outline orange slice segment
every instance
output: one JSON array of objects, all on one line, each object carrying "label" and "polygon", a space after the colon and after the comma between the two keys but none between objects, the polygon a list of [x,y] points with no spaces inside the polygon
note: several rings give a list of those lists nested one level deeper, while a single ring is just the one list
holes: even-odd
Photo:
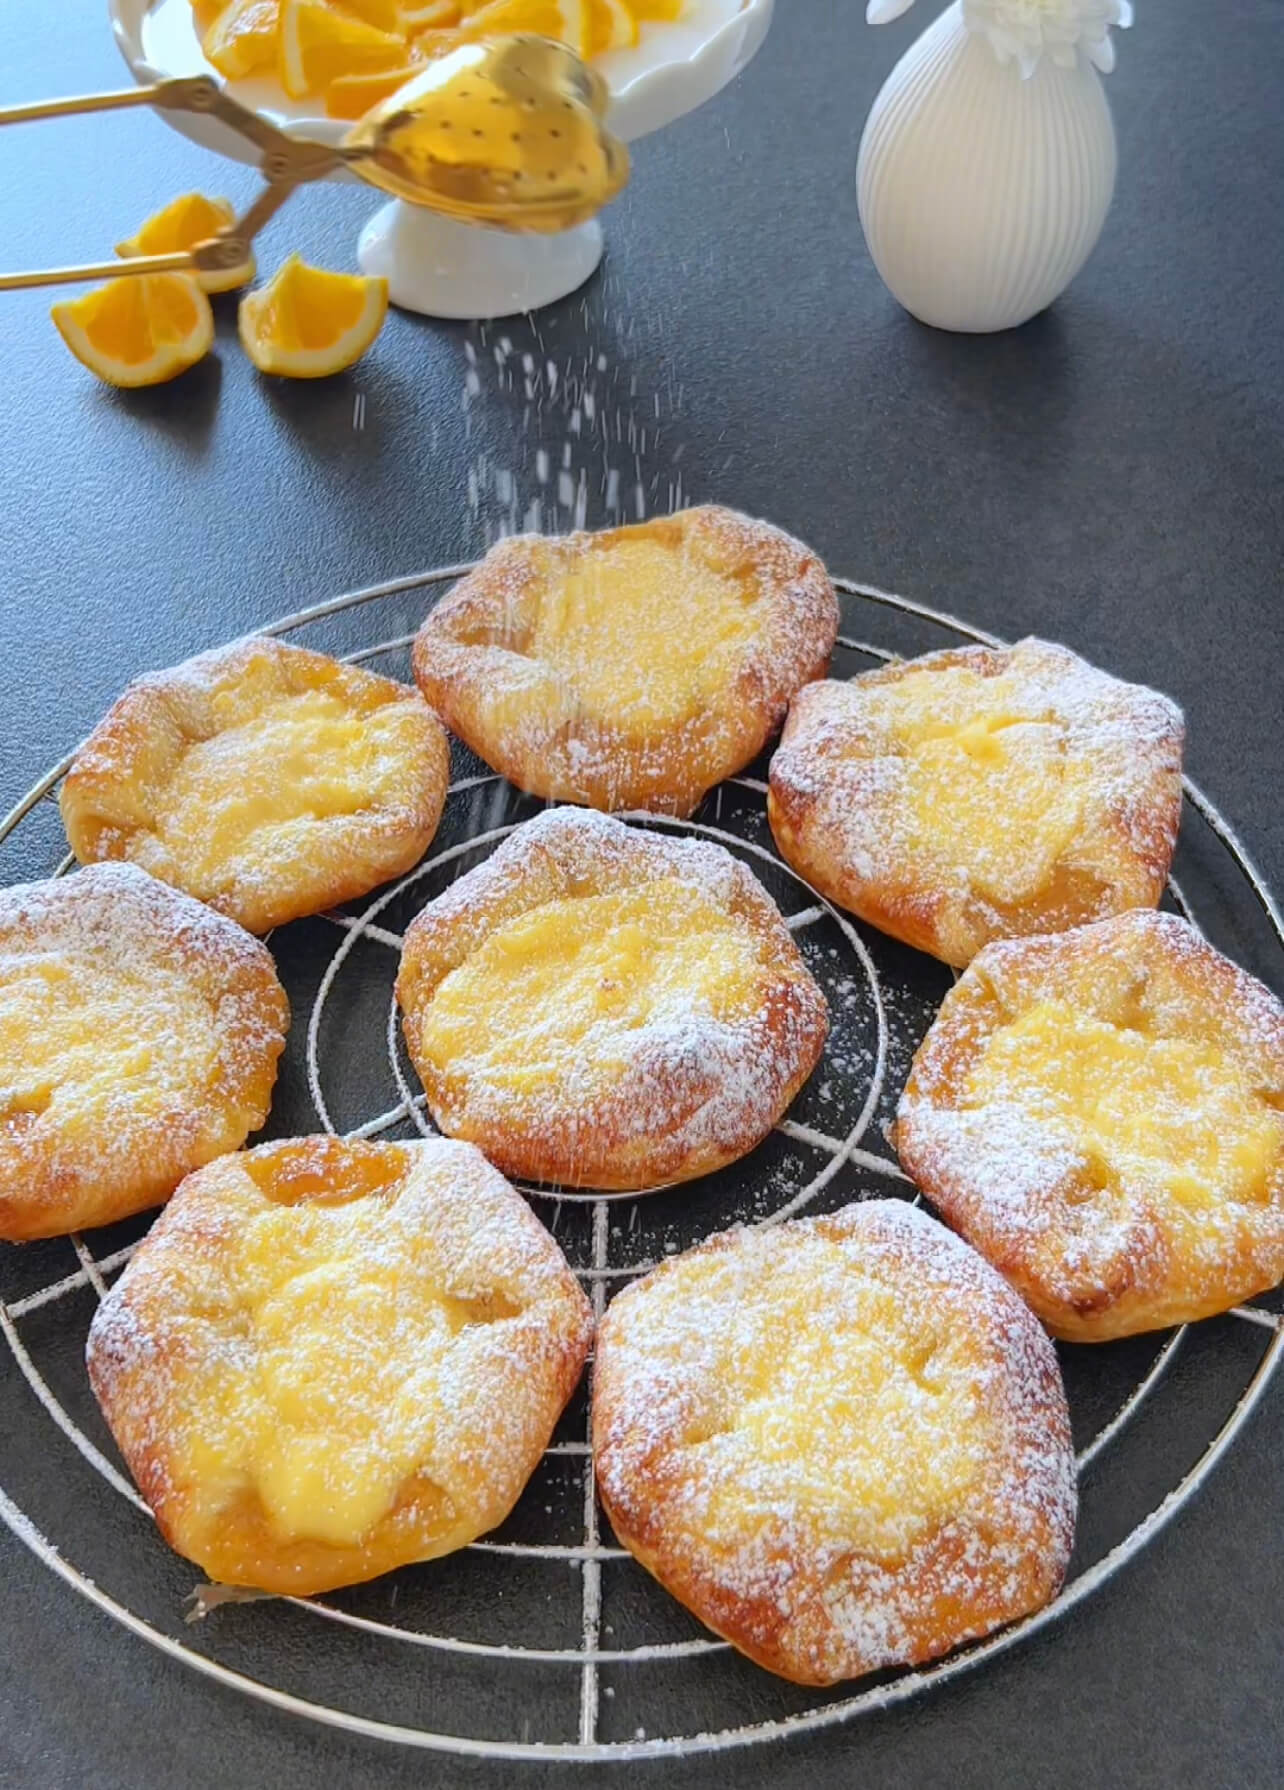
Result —
[{"label": "orange slice segment", "polygon": [[492,33],[529,32],[559,40],[584,57],[590,54],[589,0],[488,0],[484,5],[464,0],[461,25],[469,37]]},{"label": "orange slice segment", "polygon": [[[196,192],[179,196],[147,219],[134,236],[117,245],[117,253],[123,256],[170,253],[188,249],[216,235],[235,220],[235,210],[225,198],[212,199]],[[244,264],[230,270],[195,275],[204,292],[223,292],[248,284],[255,272],[254,258],[250,256]]]},{"label": "orange slice segment", "polygon": [[379,29],[391,33],[402,32],[398,0],[335,0],[337,9]]},{"label": "orange slice segment", "polygon": [[637,44],[639,36],[637,17],[629,0],[589,0],[589,25],[590,53],[595,55],[611,49],[632,47]]},{"label": "orange slice segment", "polygon": [[280,13],[279,0],[230,0],[215,16],[202,38],[202,50],[208,62],[229,80],[238,80],[272,68],[275,62]]},{"label": "orange slice segment", "polygon": [[446,29],[459,23],[461,9],[460,0],[405,0],[400,7],[400,22],[402,31],[409,35],[428,30]]},{"label": "orange slice segment", "polygon": [[532,32],[560,40],[587,58],[611,49],[633,47],[639,40],[639,22],[670,23],[681,16],[686,0],[461,0],[460,28],[470,36],[493,32]]},{"label": "orange slice segment", "polygon": [[314,378],[336,373],[353,364],[376,338],[387,311],[388,291],[386,279],[333,273],[310,266],[296,255],[290,257],[266,286],[242,299],[239,312],[239,335],[248,356],[261,372],[300,378]]},{"label": "orange slice segment", "polygon": [[106,382],[117,387],[143,387],[170,380],[193,365],[209,351],[215,330],[209,301],[194,278],[184,274],[121,277],[78,298],[53,305],[50,316],[75,358]]},{"label": "orange slice segment", "polygon": [[289,97],[300,98],[325,89],[333,79],[344,75],[390,69],[405,64],[407,44],[399,31],[387,32],[321,0],[282,0],[278,49],[280,81]]},{"label": "orange slice segment", "polygon": [[372,108],[421,71],[424,61],[418,58],[397,69],[340,76],[328,83],[325,95],[325,109],[328,117],[348,121],[358,121]]}]

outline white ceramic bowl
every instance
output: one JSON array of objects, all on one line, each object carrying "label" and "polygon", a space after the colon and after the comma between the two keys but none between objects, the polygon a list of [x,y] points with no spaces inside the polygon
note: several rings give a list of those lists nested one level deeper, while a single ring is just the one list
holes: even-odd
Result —
[{"label": "white ceramic bowl", "polygon": [[[362,233],[357,256],[364,270],[388,275],[393,302],[433,316],[482,318],[536,309],[576,289],[595,270],[603,249],[602,229],[597,219],[559,236],[526,236],[462,225],[398,201],[383,205]],[[637,48],[610,52],[595,62],[612,93],[608,122],[615,134],[629,142],[662,128],[705,102],[738,75],[761,46],[770,24],[775,0],[688,0],[686,16],[677,24],[645,27]],[[142,85],[181,74],[214,73],[202,55],[189,0],[108,0],[113,34],[133,77]],[[290,101],[273,81],[258,79],[227,84],[229,92],[283,128],[318,141],[338,143],[349,125],[316,114],[314,101]],[[256,161],[254,148],[218,122],[197,115],[163,112],[164,121],[203,146],[239,161]]]}]

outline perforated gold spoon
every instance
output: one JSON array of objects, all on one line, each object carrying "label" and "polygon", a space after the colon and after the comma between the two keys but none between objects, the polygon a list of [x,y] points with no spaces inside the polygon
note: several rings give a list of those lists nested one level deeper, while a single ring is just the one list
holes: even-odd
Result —
[{"label": "perforated gold spoon", "polygon": [[434,61],[397,92],[373,107],[345,138],[343,154],[363,178],[397,196],[455,218],[507,228],[552,232],[568,229],[592,217],[621,190],[628,178],[628,150],[602,126],[610,95],[604,81],[561,42],[522,35],[465,45]]},{"label": "perforated gold spoon", "polygon": [[457,220],[511,231],[558,232],[588,220],[620,192],[628,179],[628,152],[603,124],[609,94],[604,82],[564,45],[539,37],[517,36],[469,42],[436,59],[363,118],[337,147],[292,136],[232,98],[209,76],[183,77],[129,90],[0,109],[0,125],[144,105],[213,117],[255,145],[265,185],[248,209],[223,232],[189,250],[0,276],[0,291],[148,273],[221,271],[243,266],[254,237],[297,187],[346,167],[372,186]]}]

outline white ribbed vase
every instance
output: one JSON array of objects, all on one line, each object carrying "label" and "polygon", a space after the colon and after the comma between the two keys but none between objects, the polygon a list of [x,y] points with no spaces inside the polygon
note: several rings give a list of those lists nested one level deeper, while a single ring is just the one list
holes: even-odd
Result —
[{"label": "white ribbed vase", "polygon": [[858,164],[859,212],[870,252],[882,279],[905,308],[925,323],[951,331],[990,332],[1018,326],[1048,306],[1076,276],[1099,239],[1113,195],[1118,153],[1110,111],[1097,71],[1084,59],[1066,69],[1045,56],[1025,79],[1015,61],[1000,63],[985,37],[968,32],[958,3],[951,5],[899,61],[875,102],[863,133]]}]

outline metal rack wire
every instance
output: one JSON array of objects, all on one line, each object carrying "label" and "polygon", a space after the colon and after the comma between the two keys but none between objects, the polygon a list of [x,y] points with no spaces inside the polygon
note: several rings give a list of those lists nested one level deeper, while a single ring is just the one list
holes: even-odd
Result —
[{"label": "metal rack wire", "polygon": [[[131,1583],[130,1559],[116,1555],[117,1594],[72,1560],[38,1517],[0,1484],[0,1519],[79,1594],[164,1653],[267,1704],[341,1729],[416,1748],[508,1759],[616,1760],[740,1746],[828,1726],[918,1694],[994,1657],[1076,1605],[1132,1558],[1199,1488],[1264,1393],[1284,1349],[1284,1318],[1256,1303],[1232,1315],[1265,1341],[1222,1419],[1191,1442],[1195,1458],[1121,1536],[1077,1564],[1062,1595],[1043,1612],[933,1666],[814,1696],[775,1686],[665,1604],[631,1615],[621,1636],[606,1619],[604,1573],[642,1574],[605,1530],[596,1497],[585,1404],[559,1428],[545,1460],[566,1491],[558,1510],[528,1489],[518,1521],[467,1551],[498,1599],[517,1564],[550,1575],[543,1596],[561,1625],[560,1643],[477,1633],[475,1600],[458,1599],[458,1632],[418,1625],[396,1612],[396,1584],[373,1615],[358,1598],[290,1599],[211,1617],[194,1640]],[[797,1105],[768,1144],[720,1177],[710,1223],[679,1218],[672,1194],[604,1196],[536,1186],[524,1189],[561,1241],[600,1314],[615,1288],[703,1230],[740,1220],[765,1225],[860,1194],[910,1195],[878,1126],[928,1010],[901,985],[908,953],[876,962],[877,945],[778,861],[762,819],[765,784],[751,776],[734,779],[690,822],[635,816],[640,823],[713,838],[744,857],[770,887],[832,1003],[846,1010],[864,1042],[817,1071],[814,1108]],[[365,1137],[433,1133],[400,1047],[392,988],[403,923],[442,883],[495,846],[521,818],[500,779],[465,761],[453,783],[439,844],[415,871],[356,912],[332,913],[311,924],[330,946],[307,953],[311,986],[298,1080],[310,1105],[310,1127]],[[0,1331],[32,1397],[24,1405],[33,1451],[48,1447],[51,1424],[91,1478],[135,1513],[129,1547],[154,1549],[148,1510],[87,1417],[53,1384],[27,1326],[81,1325],[137,1244],[109,1234],[70,1240],[74,1267],[12,1294],[0,1255]],[[363,1665],[370,1688],[403,1650],[513,1685],[508,1731],[468,1732],[463,1721],[408,1719],[385,1707],[348,1707],[294,1683],[268,1632],[258,1669],[244,1669],[246,1622],[267,1625],[284,1606],[337,1661]],[[467,568],[459,565],[356,591],[270,623],[264,632],[299,637],[346,625],[346,637],[323,642],[349,659],[399,669],[413,632],[378,633],[388,609],[440,590]],[[340,1114],[325,1072],[335,1013],[359,957],[392,1098],[361,1117]],[[839,657],[852,669],[894,656],[891,647],[865,638],[868,622],[934,630],[949,642],[993,640],[945,613],[842,578],[845,610]],[[1234,899],[1265,924],[1272,947],[1284,952],[1284,920],[1231,828],[1199,790],[1186,784],[1187,807],[1215,844]],[[1163,1335],[1123,1397],[1078,1448],[1081,1479],[1114,1450],[1161,1391],[1187,1333]],[[754,1716],[716,1729],[683,1720],[670,1686],[629,1685],[668,1671],[718,1673],[735,1708],[752,1703]],[[64,760],[0,821],[0,847],[36,814],[67,768]],[[521,1674],[551,1672],[563,1703],[537,1735]],[[406,1570],[437,1586],[450,1581],[438,1564]],[[1172,884],[1172,904],[1195,919],[1183,887]],[[670,1214],[669,1229],[647,1217],[654,1208]]]}]

